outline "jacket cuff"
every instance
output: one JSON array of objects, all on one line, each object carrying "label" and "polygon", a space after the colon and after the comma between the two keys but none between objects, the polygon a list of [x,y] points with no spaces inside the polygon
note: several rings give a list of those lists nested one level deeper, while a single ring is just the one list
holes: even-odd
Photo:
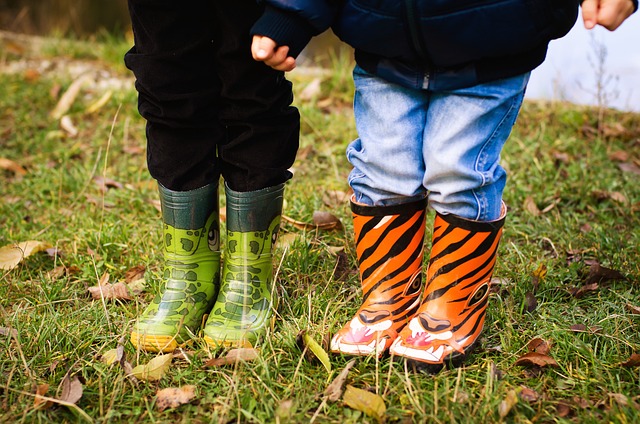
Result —
[{"label": "jacket cuff", "polygon": [[263,15],[253,26],[250,31],[251,35],[259,35],[268,37],[274,40],[280,46],[289,46],[289,56],[296,58],[312,38],[314,34],[313,27],[305,20],[293,13],[284,11],[270,6],[266,6]]}]

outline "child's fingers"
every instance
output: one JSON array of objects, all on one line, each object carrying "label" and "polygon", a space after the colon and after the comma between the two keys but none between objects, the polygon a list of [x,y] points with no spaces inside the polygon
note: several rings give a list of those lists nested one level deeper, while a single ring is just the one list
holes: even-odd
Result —
[{"label": "child's fingers", "polygon": [[295,68],[295,59],[288,55],[289,51],[289,46],[282,46],[277,48],[274,55],[269,59],[264,62],[274,69],[285,72],[290,71]]},{"label": "child's fingers", "polygon": [[264,36],[254,35],[253,38],[251,48],[253,58],[258,61],[267,61],[273,57],[277,46],[274,40]]},{"label": "child's fingers", "polygon": [[629,0],[600,0],[600,8],[597,17],[597,23],[611,31],[617,29],[624,21],[627,18],[634,12],[634,4]]},{"label": "child's fingers", "polygon": [[582,4],[582,17],[584,25],[586,29],[591,29],[595,27],[597,20],[598,6],[598,0],[584,0]]}]

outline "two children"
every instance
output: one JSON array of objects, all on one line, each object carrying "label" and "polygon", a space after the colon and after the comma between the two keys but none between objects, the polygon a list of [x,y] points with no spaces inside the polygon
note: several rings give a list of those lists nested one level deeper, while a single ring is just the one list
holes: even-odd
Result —
[{"label": "two children", "polygon": [[[352,320],[334,335],[331,344],[332,351],[360,355],[392,353],[420,366],[437,368],[448,362],[460,362],[474,347],[482,330],[489,294],[489,285],[507,209],[501,199],[507,176],[500,164],[500,154],[519,113],[531,70],[543,63],[550,40],[566,35],[576,21],[580,2],[586,28],[601,25],[613,31],[638,8],[638,0],[483,0],[406,0],[266,0],[266,11],[253,27],[253,57],[277,70],[288,71],[295,67],[295,58],[313,36],[331,27],[338,37],[355,48],[356,66],[353,73],[355,86],[354,108],[358,137],[347,148],[347,157],[353,167],[348,180],[354,192],[352,203],[356,247],[362,283],[363,301]],[[426,205],[436,210],[429,265],[423,279],[422,269]]]}]

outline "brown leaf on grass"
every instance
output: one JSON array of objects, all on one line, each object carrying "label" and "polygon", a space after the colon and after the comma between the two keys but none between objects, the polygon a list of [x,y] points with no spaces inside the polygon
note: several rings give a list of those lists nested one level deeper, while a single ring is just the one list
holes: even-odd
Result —
[{"label": "brown leaf on grass", "polygon": [[591,284],[587,284],[581,287],[575,288],[573,288],[569,290],[570,294],[576,298],[582,298],[586,293],[599,290],[599,284],[597,283],[593,283]]},{"label": "brown leaf on grass", "polygon": [[124,276],[125,283],[130,283],[135,280],[144,279],[146,268],[144,265],[139,265],[133,267],[129,269],[125,272],[125,278]]},{"label": "brown leaf on grass", "polygon": [[640,410],[640,405],[633,399],[623,394],[619,393],[608,393],[609,399],[614,402],[621,407],[626,407],[630,406],[637,410]]},{"label": "brown leaf on grass", "polygon": [[343,396],[343,402],[351,408],[362,412],[380,423],[385,422],[386,406],[381,396],[362,389],[356,388],[348,384]]},{"label": "brown leaf on grass", "polygon": [[313,216],[313,221],[316,226],[320,229],[328,230],[335,229],[342,230],[343,226],[339,218],[332,214],[328,212],[322,211],[314,211]]},{"label": "brown leaf on grass", "polygon": [[612,200],[618,203],[624,204],[628,203],[628,199],[621,193],[616,191],[612,192],[600,190],[593,190],[592,195],[599,201],[608,200]]},{"label": "brown leaf on grass", "polygon": [[156,406],[159,411],[163,411],[168,408],[176,408],[181,405],[189,403],[196,396],[196,386],[192,385],[186,385],[179,388],[167,388],[159,390],[156,394]]},{"label": "brown leaf on grass", "polygon": [[344,391],[344,386],[346,382],[350,369],[355,365],[357,359],[352,359],[347,363],[343,369],[338,375],[325,389],[324,394],[328,400],[334,402],[340,399]]},{"label": "brown leaf on grass", "polygon": [[70,378],[68,373],[64,378],[62,384],[62,392],[59,400],[75,405],[82,397],[83,393],[83,386],[78,377]]},{"label": "brown leaf on grass", "polygon": [[591,401],[590,401],[579,396],[575,396],[571,399],[573,399],[573,401],[579,408],[584,409],[590,408],[592,405]]},{"label": "brown leaf on grass", "polygon": [[121,189],[123,188],[123,184],[114,180],[113,179],[101,176],[96,176],[92,179],[96,184],[101,192],[106,192],[109,188]]},{"label": "brown leaf on grass", "polygon": [[49,408],[54,404],[49,400],[45,398],[49,389],[50,385],[45,383],[37,386],[36,388],[34,402],[34,409],[47,409]]},{"label": "brown leaf on grass", "polygon": [[515,361],[514,365],[518,366],[529,367],[538,367],[542,368],[547,367],[559,367],[558,363],[554,359],[547,355],[534,352],[528,352],[520,357]]},{"label": "brown leaf on grass", "polygon": [[52,245],[46,242],[31,240],[24,242],[0,247],[0,270],[10,270],[16,268],[22,260],[36,253],[43,251],[52,247]]},{"label": "brown leaf on grass", "polygon": [[640,354],[636,353],[632,354],[628,360],[619,364],[620,366],[629,368],[633,367],[637,367],[640,366]]},{"label": "brown leaf on grass", "polygon": [[88,286],[88,290],[94,300],[106,299],[109,300],[133,300],[128,287],[125,283],[119,282],[114,284],[107,284],[89,287]]},{"label": "brown leaf on grass", "polygon": [[520,399],[528,403],[533,403],[539,400],[540,396],[536,391],[525,386],[521,386],[518,395]]},{"label": "brown leaf on grass", "polygon": [[541,211],[540,210],[536,204],[532,196],[527,196],[524,201],[523,208],[532,215],[537,217],[541,215]]},{"label": "brown leaf on grass", "polygon": [[518,402],[518,396],[515,390],[509,390],[504,399],[500,403],[498,407],[498,412],[501,419],[504,419]]},{"label": "brown leaf on grass", "polygon": [[0,169],[7,170],[14,173],[15,175],[22,176],[26,175],[27,173],[26,169],[24,168],[16,162],[12,160],[5,158],[0,157]]},{"label": "brown leaf on grass", "polygon": [[594,260],[595,261],[585,261],[586,264],[590,265],[589,273],[586,280],[585,284],[601,283],[613,280],[625,280],[626,278],[620,271],[605,267],[601,266],[599,262]]},{"label": "brown leaf on grass", "polygon": [[16,338],[17,338],[18,334],[17,330],[12,328],[6,327],[0,327],[0,335],[5,336],[10,336]]},{"label": "brown leaf on grass", "polygon": [[569,404],[565,401],[560,401],[556,406],[556,412],[559,418],[566,418],[570,416],[574,413],[573,409],[570,404]]},{"label": "brown leaf on grass", "polygon": [[534,352],[543,355],[547,355],[550,351],[551,347],[551,343],[541,338],[533,338],[528,344],[528,348],[529,352]]},{"label": "brown leaf on grass", "polygon": [[528,291],[525,294],[525,299],[526,309],[528,313],[534,312],[537,307],[538,303],[538,302],[535,296],[532,292]]},{"label": "brown leaf on grass", "polygon": [[620,163],[619,162],[618,167],[621,171],[631,173],[636,175],[640,175],[640,167],[635,164],[631,162],[627,162],[625,163]]},{"label": "brown leaf on grass", "polygon": [[575,324],[570,327],[570,329],[571,331],[576,332],[586,332],[588,331],[588,327],[586,325],[582,324]]},{"label": "brown leaf on grass", "polygon": [[629,152],[622,150],[618,150],[609,154],[609,159],[613,161],[620,162],[625,162],[630,159],[629,158],[630,156]]},{"label": "brown leaf on grass", "polygon": [[640,307],[632,305],[632,304],[627,303],[626,302],[625,307],[631,314],[640,314]]},{"label": "brown leaf on grass", "polygon": [[285,215],[282,215],[282,220],[288,222],[296,228],[303,230],[325,230],[342,229],[343,227],[341,221],[336,217],[327,212],[320,212],[316,211],[313,215],[314,224],[307,223],[300,221],[295,220]]},{"label": "brown leaf on grass", "polygon": [[207,367],[216,367],[235,364],[239,362],[245,362],[252,361],[259,357],[259,354],[257,350],[252,348],[235,348],[237,349],[232,349],[223,357],[210,359],[205,365]]}]

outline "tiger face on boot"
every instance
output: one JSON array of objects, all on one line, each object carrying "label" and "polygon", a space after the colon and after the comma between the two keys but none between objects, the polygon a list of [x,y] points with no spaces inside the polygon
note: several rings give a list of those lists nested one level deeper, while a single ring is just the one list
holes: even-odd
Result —
[{"label": "tiger face on boot", "polygon": [[424,299],[418,310],[390,348],[392,354],[400,356],[423,363],[443,365],[448,362],[454,363],[464,358],[473,348],[481,333],[484,323],[489,294],[489,284],[496,261],[496,254],[507,209],[503,207],[502,217],[496,221],[482,222],[468,220],[452,215],[436,215],[430,261],[427,271],[427,278]]}]

